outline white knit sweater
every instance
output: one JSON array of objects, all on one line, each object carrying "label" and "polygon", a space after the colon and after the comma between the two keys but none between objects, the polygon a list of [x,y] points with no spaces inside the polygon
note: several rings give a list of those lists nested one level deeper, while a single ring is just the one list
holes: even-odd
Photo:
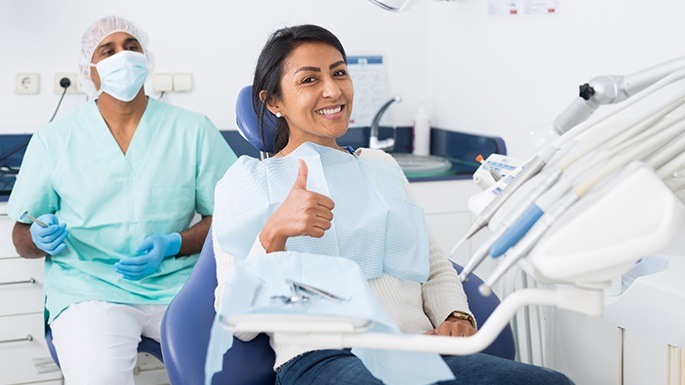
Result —
[{"label": "white knit sweater", "polygon": [[[451,263],[431,236],[429,245],[430,271],[427,283],[399,279],[385,273],[377,278],[369,280],[369,284],[401,331],[407,333],[422,333],[435,328],[441,323],[455,310],[470,312],[463,288]],[[216,261],[218,285],[215,292],[215,306],[218,310],[225,283],[233,263],[233,257],[222,250],[214,236],[214,249]],[[300,354],[312,350],[311,347],[293,345],[276,346],[271,342],[276,355],[275,369]],[[380,150],[359,149],[357,155],[391,162],[395,161],[391,156]],[[261,255],[266,253],[257,236],[248,258],[255,255]],[[253,339],[257,333],[236,333],[236,337],[245,341]],[[222,224],[214,222],[213,229]],[[409,191],[408,181],[405,180],[405,185]]]}]

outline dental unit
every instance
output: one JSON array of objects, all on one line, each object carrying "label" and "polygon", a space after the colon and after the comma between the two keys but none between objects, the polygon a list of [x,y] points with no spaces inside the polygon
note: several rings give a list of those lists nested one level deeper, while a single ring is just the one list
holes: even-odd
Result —
[{"label": "dental unit", "polygon": [[[685,65],[685,59],[677,59],[638,73],[625,79],[635,78],[634,86],[630,89],[631,94],[637,92],[634,97],[626,100],[622,98],[625,102],[612,112],[595,121],[585,121],[572,128],[536,154],[529,160],[516,172],[512,173],[513,178],[505,178],[496,184],[488,191],[495,196],[490,202],[478,215],[471,226],[460,240],[454,246],[449,255],[454,255],[456,251],[463,243],[488,225],[490,221],[504,203],[524,184],[543,169],[554,157],[562,147],[572,142],[577,136],[579,140],[589,137],[590,146],[596,147],[602,144],[607,140],[621,132],[622,125],[614,123],[606,127],[608,119],[636,104],[648,96],[665,87],[682,79],[685,75],[685,68],[670,73],[666,72],[672,70],[675,62]],[[477,252],[469,261],[460,275],[462,282],[481,263],[485,256]],[[650,108],[643,115],[650,119],[656,120],[664,109],[673,103],[670,99],[666,107],[659,106]],[[650,76],[658,80],[645,88],[647,83],[644,79]],[[568,115],[570,111],[578,114],[579,108],[568,108],[562,116]],[[604,103],[612,102],[618,98],[604,98]]]}]

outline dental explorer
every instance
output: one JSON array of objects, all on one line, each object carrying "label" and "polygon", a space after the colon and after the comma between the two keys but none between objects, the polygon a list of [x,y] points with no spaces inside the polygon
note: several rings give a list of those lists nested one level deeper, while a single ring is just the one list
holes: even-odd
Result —
[{"label": "dental explorer", "polygon": [[24,218],[28,219],[42,227],[47,227],[49,226],[45,223],[33,217],[28,214],[28,211],[24,211],[20,217],[20,219],[24,219]]}]

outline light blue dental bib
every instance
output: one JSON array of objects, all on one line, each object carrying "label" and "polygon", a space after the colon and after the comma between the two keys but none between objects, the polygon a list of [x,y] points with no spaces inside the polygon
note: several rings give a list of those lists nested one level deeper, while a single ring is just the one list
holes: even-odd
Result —
[{"label": "light blue dental bib", "polygon": [[[237,263],[229,274],[211,332],[205,369],[206,384],[210,385],[213,374],[221,370],[224,352],[232,347],[233,335],[226,326],[235,315],[261,313],[266,314],[283,313],[352,318],[372,321],[369,332],[401,333],[371,289],[357,264],[344,258],[287,251],[257,256]],[[406,352],[375,349],[353,349],[352,353],[359,357],[372,374],[386,384],[395,385],[422,385],[454,379],[451,370],[437,353]],[[322,296],[310,295],[308,301],[290,304],[272,298],[293,295],[287,280],[292,280],[312,286],[346,299],[342,301],[332,301]]]},{"label": "light blue dental bib", "polygon": [[334,201],[332,226],[321,239],[304,236],[290,238],[287,242],[287,250],[349,258],[356,262],[367,279],[377,278],[384,272],[401,279],[425,282],[429,274],[428,234],[422,209],[413,203],[407,193],[402,172],[397,164],[359,157],[332,148],[305,142],[286,157],[260,161],[243,155],[229,170],[216,187],[214,219],[216,236],[221,249],[239,260],[246,258],[257,236],[270,216],[285,199],[293,187],[298,171],[298,159],[303,159],[308,167],[307,189],[329,197]]}]

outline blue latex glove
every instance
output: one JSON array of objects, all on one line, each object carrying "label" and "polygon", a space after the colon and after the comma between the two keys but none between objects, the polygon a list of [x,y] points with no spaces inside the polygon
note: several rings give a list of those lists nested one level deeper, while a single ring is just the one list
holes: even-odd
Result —
[{"label": "blue latex glove", "polygon": [[124,278],[130,280],[140,280],[156,272],[161,264],[164,258],[178,254],[181,246],[181,237],[179,233],[174,232],[163,236],[149,236],[136,248],[137,256],[124,258],[115,264],[115,268],[118,273],[123,275]]},{"label": "blue latex glove", "polygon": [[32,238],[32,240],[37,247],[52,256],[58,254],[66,248],[66,244],[64,241],[69,232],[66,228],[66,224],[64,223],[60,224],[56,216],[52,214],[44,214],[35,219],[37,219],[49,226],[44,227],[34,222],[30,227],[30,231]]}]

